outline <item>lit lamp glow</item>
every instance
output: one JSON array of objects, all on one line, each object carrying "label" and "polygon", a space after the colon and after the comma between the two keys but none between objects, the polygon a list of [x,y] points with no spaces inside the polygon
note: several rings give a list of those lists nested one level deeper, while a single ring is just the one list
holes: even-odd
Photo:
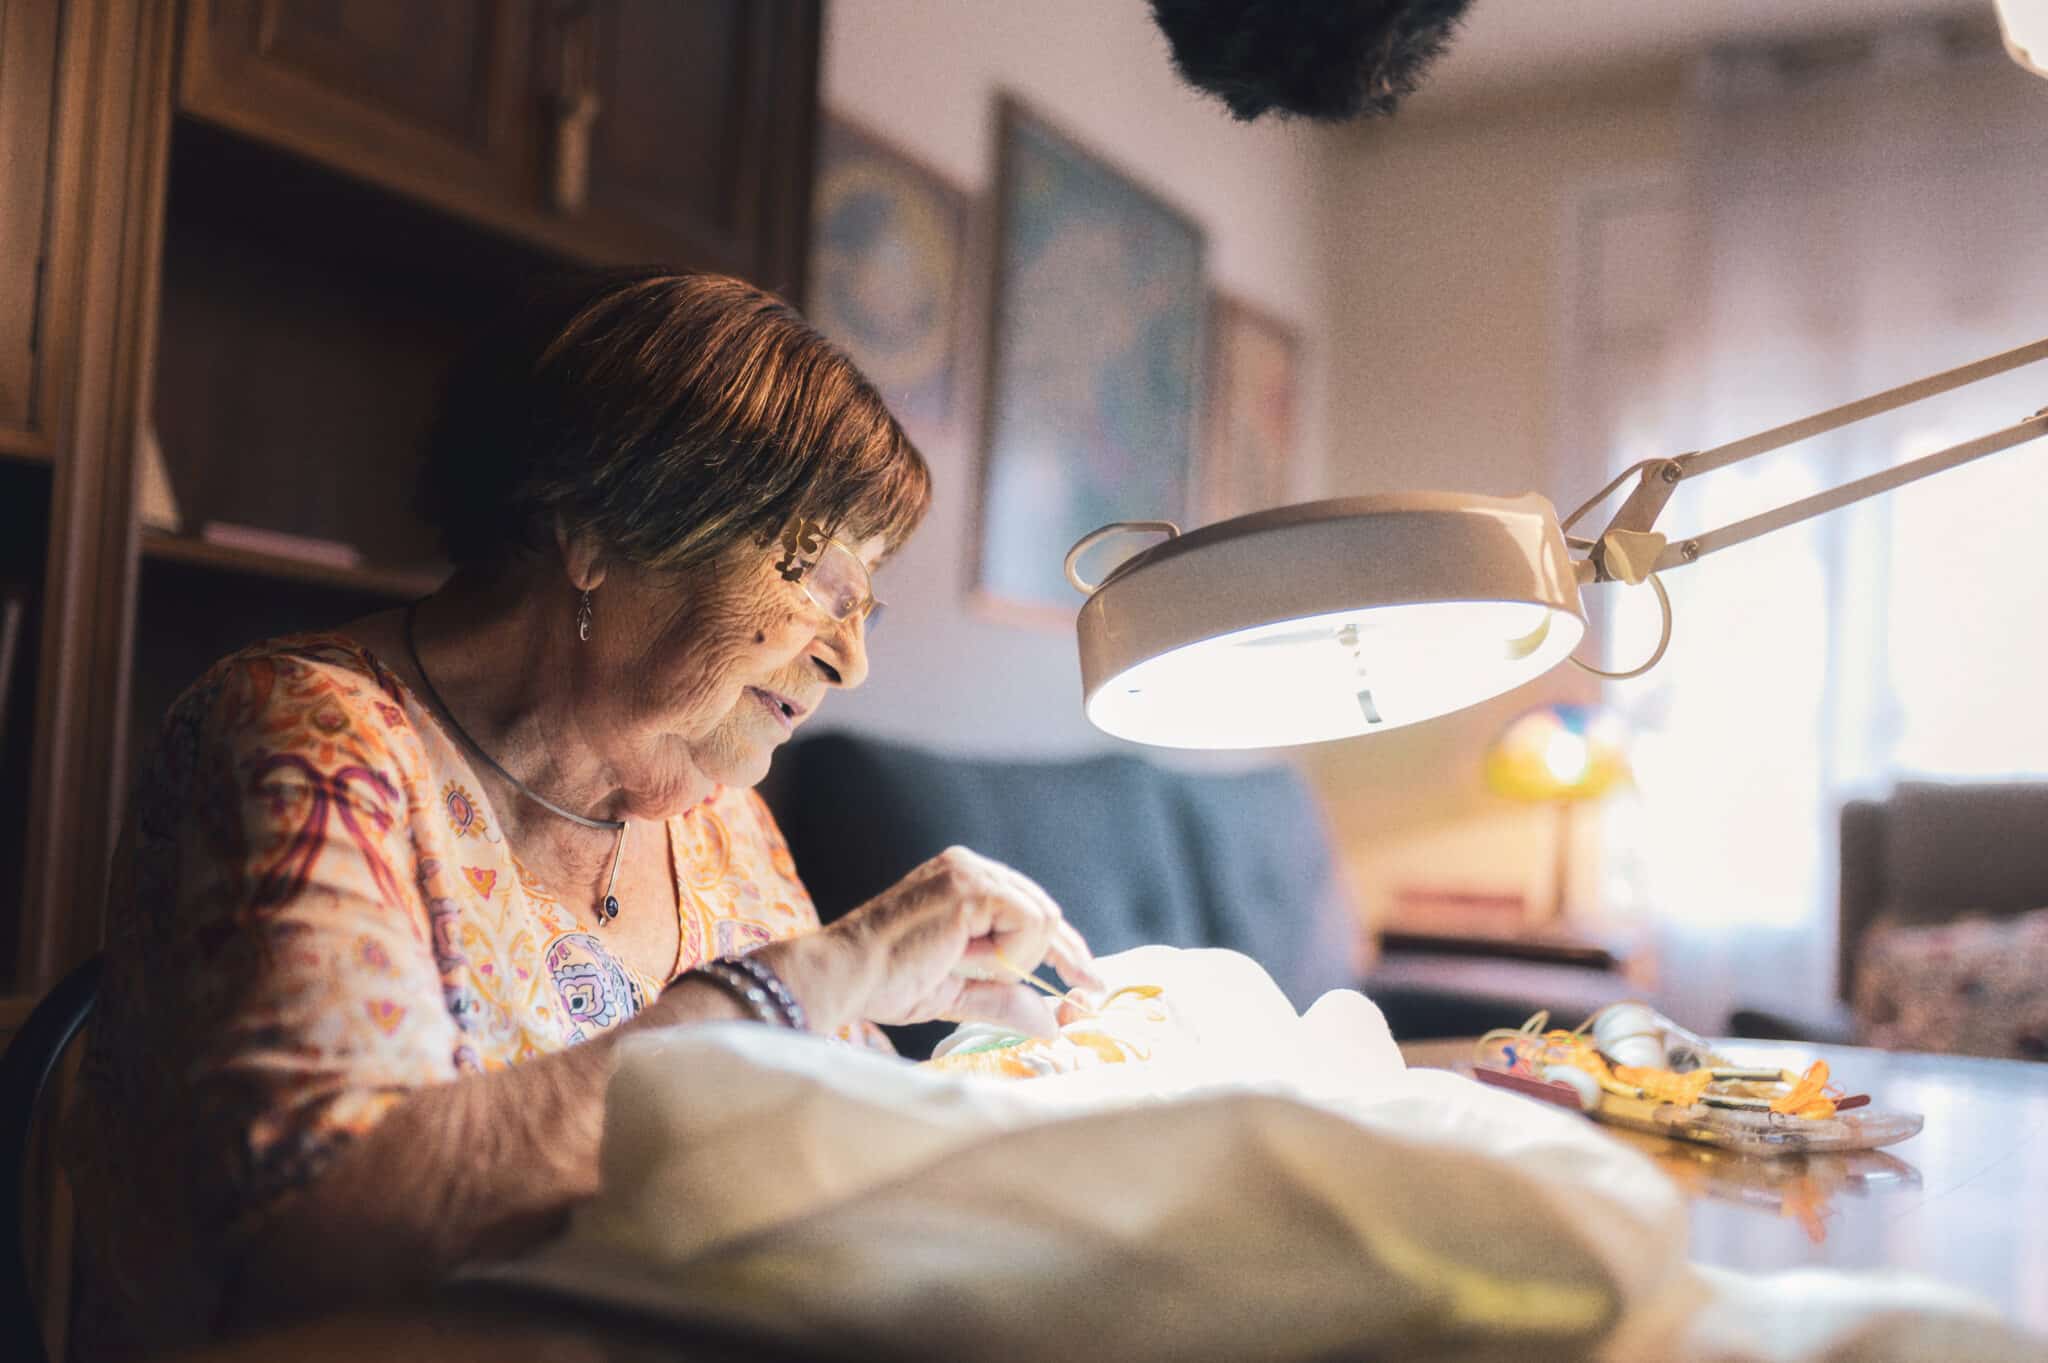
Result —
[{"label": "lit lamp glow", "polygon": [[[1076,622],[1086,715],[1114,736],[1162,746],[1221,748],[1284,746],[1391,729],[1462,709],[1532,680],[1567,659],[1602,677],[1638,676],[1661,658],[1672,629],[1669,599],[1657,577],[1716,551],[2047,434],[2048,409],[1974,439],[1721,528],[1673,542],[1651,527],[1679,484],[1740,461],[2046,358],[2048,341],[2040,341],[1719,447],[1637,464],[1560,523],[1548,500],[1423,492],[1323,501],[1259,512],[1182,534],[1168,522],[1118,522],[1087,535],[1067,553],[1067,577],[1087,597]],[[1580,588],[1614,581],[1653,587],[1663,608],[1664,632],[1652,657],[1630,672],[1603,672],[1571,657],[1586,630]],[[1082,579],[1076,565],[1098,541],[1133,531],[1157,531],[1170,537],[1122,562],[1098,585]],[[1637,484],[1597,539],[1567,538],[1573,525],[1634,477]]]},{"label": "lit lamp glow", "polygon": [[2048,75],[2048,0],[1996,0],[2003,39],[2008,53],[2017,63],[2038,75]]},{"label": "lit lamp glow", "polygon": [[1485,765],[1486,780],[1494,791],[1513,799],[1553,805],[1557,812],[1550,900],[1542,920],[1560,921],[1571,907],[1570,875],[1573,811],[1579,803],[1597,799],[1629,779],[1623,725],[1612,713],[1586,705],[1551,705],[1527,712],[1509,724],[1489,750]]}]

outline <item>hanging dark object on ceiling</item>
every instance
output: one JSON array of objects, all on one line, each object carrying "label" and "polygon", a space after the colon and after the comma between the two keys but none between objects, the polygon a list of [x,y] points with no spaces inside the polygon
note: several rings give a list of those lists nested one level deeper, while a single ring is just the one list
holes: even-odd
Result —
[{"label": "hanging dark object on ceiling", "polygon": [[1269,113],[1331,121],[1394,113],[1399,100],[1417,89],[1429,65],[1446,50],[1470,0],[1150,0],[1154,18],[1171,45],[1175,67],[1188,83],[1223,102],[1238,120],[1251,121]]}]

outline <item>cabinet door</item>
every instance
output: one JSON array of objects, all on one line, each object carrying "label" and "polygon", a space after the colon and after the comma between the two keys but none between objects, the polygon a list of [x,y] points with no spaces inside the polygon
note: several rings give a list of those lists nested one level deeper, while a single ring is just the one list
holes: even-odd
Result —
[{"label": "cabinet door", "polygon": [[[594,7],[565,0],[542,0],[541,42],[554,48],[545,62],[574,64],[584,44],[574,30],[584,12],[595,12],[590,84],[596,97],[588,132],[588,193],[584,202],[556,205],[585,219],[601,254],[647,258],[723,270],[792,295],[801,293],[816,115],[820,8],[814,0],[596,0]],[[549,102],[557,118],[576,116],[573,106],[559,97]],[[574,71],[543,84],[575,84]]]},{"label": "cabinet door", "polygon": [[56,57],[63,6],[44,0],[0,0],[0,452],[35,458],[50,457],[48,367],[43,361],[45,292],[52,274],[48,267],[52,153],[58,131]]},{"label": "cabinet door", "polygon": [[190,0],[185,26],[179,97],[181,110],[451,210],[489,220],[532,199],[530,144],[533,112],[526,64],[532,10],[525,0]]}]

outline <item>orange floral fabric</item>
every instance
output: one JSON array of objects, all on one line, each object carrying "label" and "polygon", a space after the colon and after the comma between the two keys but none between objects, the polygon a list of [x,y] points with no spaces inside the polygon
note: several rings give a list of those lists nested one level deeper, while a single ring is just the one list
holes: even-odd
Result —
[{"label": "orange floral fabric", "polygon": [[[234,1244],[277,1194],[313,1176],[339,1143],[368,1129],[413,1090],[565,1048],[617,1026],[640,1011],[670,981],[646,976],[610,952],[587,904],[561,901],[522,867],[469,760],[420,701],[370,654],[343,636],[304,636],[258,645],[219,664],[173,707],[143,779],[114,870],[103,995],[91,1032],[71,1144],[79,1207],[78,1345],[86,1357],[116,1357],[205,1335],[233,1264]],[[666,825],[680,901],[677,974],[706,959],[815,929],[818,919],[765,804],[750,790],[728,790]]]}]

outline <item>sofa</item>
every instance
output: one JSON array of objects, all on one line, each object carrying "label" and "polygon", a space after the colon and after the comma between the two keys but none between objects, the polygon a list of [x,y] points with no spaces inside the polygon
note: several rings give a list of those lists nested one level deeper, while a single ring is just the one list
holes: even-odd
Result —
[{"label": "sofa", "polygon": [[[1045,887],[1100,955],[1150,943],[1235,949],[1259,960],[1298,1008],[1330,988],[1362,988],[1379,1003],[1398,1039],[1476,1034],[1491,1027],[1517,1025],[1539,1007],[1567,1014],[1581,1003],[1576,972],[1507,971],[1505,985],[1474,990],[1434,979],[1362,977],[1362,921],[1341,883],[1319,803],[1301,774],[1284,764],[1239,771],[1182,771],[1127,752],[1051,761],[1021,761],[959,756],[839,731],[796,740],[781,753],[763,790],[789,842],[796,867],[827,923],[858,906],[949,845],[963,845],[1016,867]],[[948,1027],[892,1029],[899,1050],[923,1056]]]}]

